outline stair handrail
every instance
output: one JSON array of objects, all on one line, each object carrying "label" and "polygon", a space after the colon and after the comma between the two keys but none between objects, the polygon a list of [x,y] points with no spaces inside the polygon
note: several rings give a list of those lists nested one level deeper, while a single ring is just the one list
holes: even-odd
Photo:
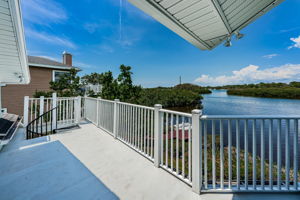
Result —
[{"label": "stair handrail", "polygon": [[[53,121],[53,111],[58,109],[55,107],[39,116],[35,119],[30,122],[26,127],[26,139],[32,139],[38,137],[45,136],[43,135],[55,134],[55,133],[57,129],[57,117],[54,118],[55,122],[54,124]],[[50,122],[49,122],[47,118],[46,119],[44,124],[43,126],[43,122],[46,116],[50,116]],[[50,123],[50,124],[49,132],[48,130],[48,123]],[[47,134],[44,134],[44,130],[45,132]],[[45,124],[45,128],[44,126]]]}]

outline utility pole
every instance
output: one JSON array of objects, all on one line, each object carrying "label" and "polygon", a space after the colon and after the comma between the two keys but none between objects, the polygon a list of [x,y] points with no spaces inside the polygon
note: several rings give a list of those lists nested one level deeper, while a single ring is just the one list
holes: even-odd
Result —
[{"label": "utility pole", "polygon": [[181,77],[180,75],[179,77],[179,85],[181,85],[182,84]]}]

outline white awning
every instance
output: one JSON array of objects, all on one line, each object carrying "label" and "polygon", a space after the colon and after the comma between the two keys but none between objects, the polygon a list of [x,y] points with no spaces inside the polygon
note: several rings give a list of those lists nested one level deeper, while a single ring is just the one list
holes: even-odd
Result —
[{"label": "white awning", "polygon": [[26,84],[30,82],[30,76],[28,64],[27,59],[25,43],[23,26],[19,0],[0,0],[0,84]]},{"label": "white awning", "polygon": [[252,22],[257,18],[272,9],[285,0],[128,0],[133,4],[182,37],[197,47],[203,50],[211,50],[227,38],[231,38],[234,34],[238,34],[240,30]]}]

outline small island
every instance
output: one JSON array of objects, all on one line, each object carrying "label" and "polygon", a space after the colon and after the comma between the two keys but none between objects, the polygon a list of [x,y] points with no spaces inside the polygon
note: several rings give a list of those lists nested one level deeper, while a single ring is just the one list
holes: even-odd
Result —
[{"label": "small island", "polygon": [[213,87],[209,87],[207,88],[214,89],[226,89],[228,95],[250,96],[254,97],[275,98],[296,99],[300,99],[300,82],[292,81],[294,82],[286,83],[261,83],[255,84],[233,85],[229,85]]}]

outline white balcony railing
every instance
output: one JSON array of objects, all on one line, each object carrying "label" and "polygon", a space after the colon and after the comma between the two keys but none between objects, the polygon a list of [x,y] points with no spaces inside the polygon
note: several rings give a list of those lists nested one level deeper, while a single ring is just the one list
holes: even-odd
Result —
[{"label": "white balcony railing", "polygon": [[81,118],[85,118],[147,158],[156,166],[164,169],[192,187],[195,192],[214,192],[218,191],[229,192],[235,191],[256,192],[293,192],[300,191],[300,175],[299,169],[300,159],[299,116],[230,116],[202,115],[201,110],[194,110],[191,114],[162,109],[161,105],[149,107],[121,102],[117,100],[113,101],[96,98],[84,97],[56,98],[55,94],[52,98],[31,98],[25,97],[24,106],[24,124],[34,119],[40,114],[52,108],[57,107],[57,113],[51,117],[58,117],[58,124],[65,124],[78,123]]},{"label": "white balcony railing", "polygon": [[[53,96],[48,98],[43,97],[37,98],[29,98],[27,95],[24,99],[24,104],[23,125],[26,127],[29,122],[35,120],[34,124],[32,126],[36,127],[37,131],[41,129],[38,127],[44,126],[51,120],[58,124],[53,124],[53,127],[62,128],[77,124],[80,120],[82,116],[81,115],[81,97],[57,97],[55,92]],[[46,116],[40,121],[35,119],[54,108],[58,108]]]},{"label": "white balcony railing", "polygon": [[121,102],[92,98],[85,98],[84,110],[86,118],[99,127],[140,153],[153,162],[155,166],[161,167],[191,186],[195,192],[216,191],[240,191],[257,192],[300,191],[299,166],[299,122],[300,116],[213,116],[201,115],[201,110],[194,110],[192,114],[178,112],[162,109],[160,105],[153,107],[148,107]]}]

